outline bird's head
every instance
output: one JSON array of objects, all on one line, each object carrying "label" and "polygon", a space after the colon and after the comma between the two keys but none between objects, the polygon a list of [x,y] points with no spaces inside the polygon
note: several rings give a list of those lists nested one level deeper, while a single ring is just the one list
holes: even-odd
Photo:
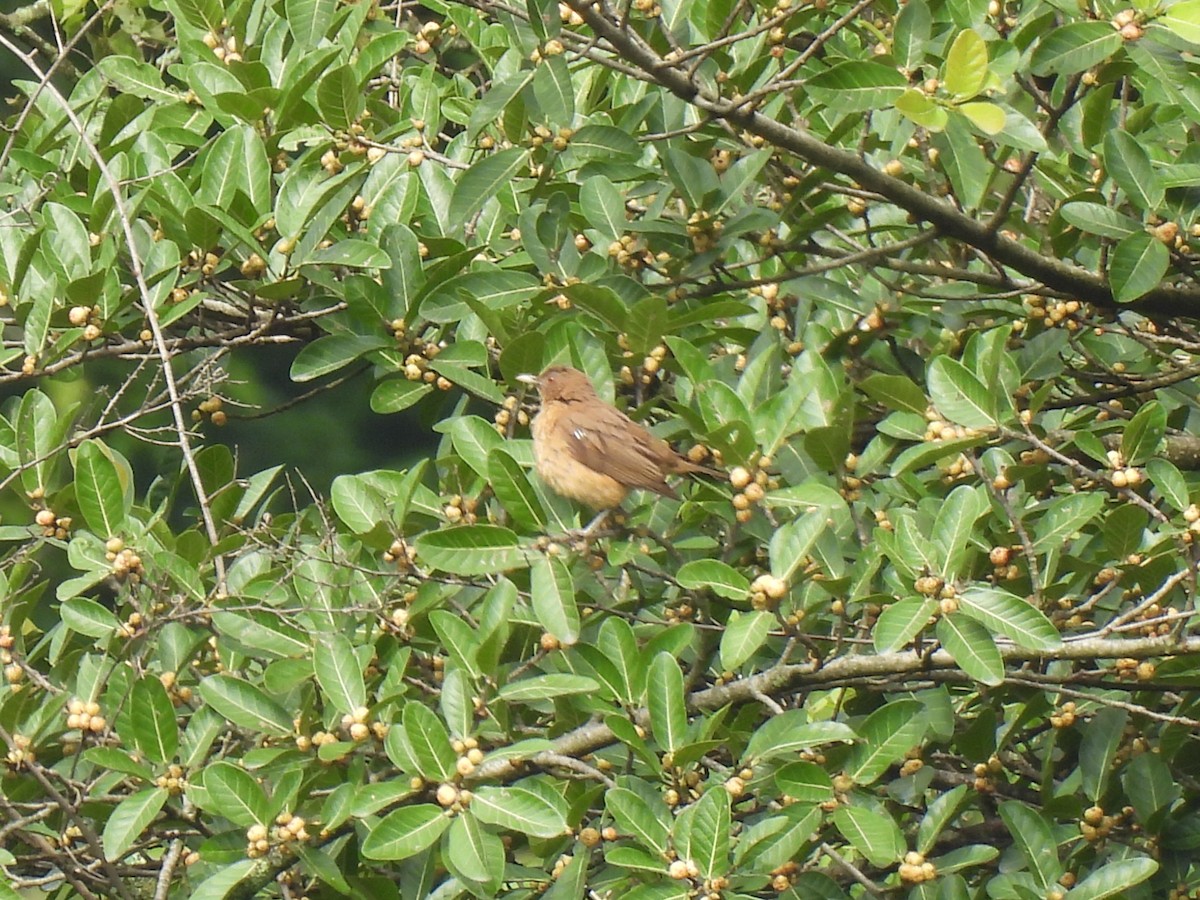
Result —
[{"label": "bird's head", "polygon": [[558,401],[568,402],[592,399],[596,397],[596,393],[588,377],[582,372],[572,367],[561,365],[551,365],[538,376],[524,375],[517,376],[519,381],[536,386],[543,402]]}]

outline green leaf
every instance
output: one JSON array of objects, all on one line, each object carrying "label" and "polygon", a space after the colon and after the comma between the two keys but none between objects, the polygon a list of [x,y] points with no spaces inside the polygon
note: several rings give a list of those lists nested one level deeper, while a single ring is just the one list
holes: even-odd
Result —
[{"label": "green leaf", "polygon": [[76,596],[64,601],[59,608],[59,613],[64,625],[72,631],[94,638],[102,638],[111,635],[118,626],[118,622],[113,613],[97,602],[87,598]]},{"label": "green leaf", "polygon": [[1114,769],[1117,753],[1122,741],[1122,733],[1128,718],[1127,711],[1111,708],[1098,709],[1083,729],[1083,738],[1079,750],[1079,770],[1084,793],[1093,803],[1097,803],[1103,798]]},{"label": "green leaf", "polygon": [[1006,801],[999,805],[1000,816],[1029,867],[1039,887],[1044,890],[1053,886],[1062,874],[1062,866],[1057,855],[1056,844],[1049,825],[1042,815],[1017,801]]},{"label": "green leaf", "polygon": [[742,759],[746,764],[753,765],[773,757],[793,755],[824,743],[856,741],[858,737],[857,733],[845,723],[829,721],[809,722],[807,714],[802,710],[788,710],[769,719],[755,731],[747,745]]},{"label": "green leaf", "polygon": [[1073,900],[1101,900],[1121,894],[1149,879],[1159,870],[1159,862],[1145,856],[1107,862],[1097,870],[1093,870],[1086,878],[1071,889],[1070,895]]},{"label": "green leaf", "polygon": [[415,234],[404,223],[391,223],[384,228],[380,236],[380,247],[389,257],[390,265],[382,275],[383,284],[392,299],[388,311],[392,318],[402,318],[407,315],[421,295],[426,279],[420,256],[420,244]]},{"label": "green leaf", "polygon": [[1151,400],[1140,407],[1131,420],[1126,423],[1121,440],[1121,454],[1128,466],[1140,466],[1156,453],[1166,433],[1167,425],[1167,411],[1160,402]]},{"label": "green leaf", "polygon": [[1149,520],[1149,514],[1143,509],[1130,503],[1119,505],[1109,513],[1105,520],[1102,532],[1105,545],[1114,559],[1123,559],[1141,547]]},{"label": "green leaf", "polygon": [[167,763],[173,760],[178,749],[179,735],[174,708],[166,689],[157,677],[149,675],[141,678],[134,684],[131,697],[130,716],[132,731],[132,743],[145,757],[159,763]]},{"label": "green leaf", "polygon": [[442,681],[439,708],[442,717],[446,722],[451,735],[459,738],[471,735],[475,728],[475,704],[476,690],[472,677],[465,668],[451,667],[446,672]]},{"label": "green leaf", "polygon": [[1054,624],[1039,610],[1024,599],[999,588],[976,585],[966,588],[959,597],[960,611],[986,626],[990,631],[1002,634],[1021,647],[1033,650],[1053,650],[1062,645],[1062,639]]},{"label": "green leaf", "polygon": [[567,832],[567,803],[561,796],[549,790],[533,790],[519,782],[509,787],[482,786],[476,791],[471,803],[471,811],[483,822],[538,838],[555,838]]},{"label": "green leaf", "polygon": [[899,112],[916,124],[936,133],[945,129],[949,116],[946,109],[922,91],[915,88],[907,89],[893,104]]},{"label": "green leaf", "polygon": [[853,61],[840,62],[806,81],[806,89],[819,101],[840,114],[887,108],[903,94],[907,87],[906,79],[894,67],[871,61]]},{"label": "green leaf", "polygon": [[822,509],[816,509],[788,523],[776,530],[770,541],[769,550],[772,575],[789,582],[794,573],[805,565],[806,558],[827,526],[828,514]]},{"label": "green leaf", "polygon": [[982,37],[973,30],[968,29],[958,33],[947,54],[944,87],[951,95],[963,99],[970,99],[981,91],[987,79],[988,73],[988,51],[986,43]]},{"label": "green leaf", "polygon": [[164,806],[169,795],[165,788],[149,788],[126,797],[113,809],[104,827],[102,842],[105,858],[114,861],[120,859],[142,835]]},{"label": "green leaf", "polygon": [[676,575],[676,579],[683,588],[690,590],[710,590],[717,595],[733,600],[744,600],[748,595],[750,582],[741,572],[726,563],[716,560],[693,560],[683,565]]},{"label": "green leaf", "polygon": [[582,670],[595,678],[598,683],[598,695],[604,700],[620,700],[625,697],[626,691],[624,684],[615,664],[594,645],[585,643],[576,645],[575,649],[584,663]]},{"label": "green leaf", "polygon": [[612,662],[621,680],[623,689],[619,697],[627,703],[639,703],[645,687],[646,671],[647,667],[640,653],[636,637],[629,623],[617,617],[609,617],[602,623],[596,644],[601,653]]},{"label": "green leaf", "polygon": [[1120,48],[1123,39],[1108,22],[1079,22],[1055,28],[1035,47],[1031,60],[1032,73],[1041,76],[1055,74],[1069,75],[1084,71],[1106,60]]},{"label": "green leaf", "polygon": [[486,202],[497,195],[504,187],[511,184],[519,172],[526,169],[528,158],[528,150],[514,147],[490,155],[477,162],[458,179],[450,202],[448,216],[451,227],[455,230],[461,229],[469,219],[482,210]]},{"label": "green leaf", "polygon": [[964,427],[984,429],[996,425],[994,394],[971,372],[961,363],[947,356],[938,356],[933,359],[928,367],[927,376],[930,395],[938,411],[949,420]]},{"label": "green leaf", "polygon": [[952,491],[938,511],[934,524],[932,536],[945,562],[940,573],[946,579],[957,577],[962,557],[972,538],[975,523],[987,510],[987,501],[981,492],[967,485],[960,485]]},{"label": "green leaf", "polygon": [[249,859],[243,859],[228,864],[219,869],[212,875],[196,886],[190,895],[190,900],[223,900],[243,879],[247,878],[259,863],[255,860]]},{"label": "green leaf", "polygon": [[1146,461],[1146,472],[1153,484],[1167,501],[1178,510],[1183,511],[1190,505],[1190,499],[1188,485],[1181,471],[1166,459],[1155,458]]},{"label": "green leaf", "polygon": [[177,92],[166,88],[159,70],[148,64],[124,55],[112,55],[100,59],[97,66],[101,73],[121,91],[144,99],[166,103],[178,102],[183,97]]},{"label": "green leaf", "polygon": [[457,615],[441,609],[430,612],[430,622],[438,636],[442,646],[448,651],[452,659],[473,678],[479,677],[481,673],[476,662],[478,647],[477,632]]},{"label": "green leaf", "polygon": [[1148,153],[1137,139],[1124,130],[1116,129],[1107,132],[1103,142],[1103,156],[1105,168],[1136,208],[1142,211],[1157,211],[1165,195],[1163,185],[1150,160]]},{"label": "green leaf", "polygon": [[316,636],[313,654],[314,671],[321,689],[329,703],[341,714],[353,714],[355,710],[366,705],[366,694],[362,673],[353,646],[348,638],[340,633]]},{"label": "green leaf", "polygon": [[506,683],[496,694],[500,699],[510,702],[526,702],[536,700],[544,700],[566,695],[594,693],[600,686],[594,679],[585,676],[566,674],[552,674],[519,679],[515,681]]},{"label": "green leaf", "polygon": [[467,141],[473,142],[482,130],[492,124],[533,79],[536,70],[530,69],[512,73],[505,78],[492,81],[488,89],[480,99],[471,114],[467,130]]},{"label": "green leaf", "polygon": [[[805,800],[787,807],[775,815],[770,815],[744,828],[739,836],[734,855],[734,866],[741,871],[749,870],[766,875],[800,856],[804,847],[809,844],[816,828],[821,823],[822,811],[814,806],[817,801]],[[837,897],[837,893],[829,893],[824,884],[813,897]],[[831,799],[833,795],[827,774],[823,800]],[[803,874],[795,884],[796,891],[806,891]],[[818,792],[809,786],[808,790],[798,787],[805,796],[812,797]],[[793,780],[788,786],[797,787],[797,783]],[[805,892],[795,896],[809,896]],[[813,773],[813,778],[818,777],[818,773]]]},{"label": "green leaf", "polygon": [[622,236],[628,227],[624,202],[619,192],[610,180],[600,175],[595,175],[585,181],[581,187],[579,201],[581,211],[587,223],[600,232],[607,241],[613,241]]},{"label": "green leaf", "polygon": [[[993,861],[1000,855],[1000,850],[996,846],[979,844],[969,844],[957,848],[937,857],[936,864],[939,874],[944,873],[948,875],[962,870],[976,869]],[[961,880],[951,877],[951,884],[955,881],[964,884]]]},{"label": "green leaf", "polygon": [[302,864],[312,876],[346,896],[352,895],[352,888],[333,857],[323,849],[296,842],[292,848]]},{"label": "green leaf", "polygon": [[306,345],[296,356],[291,367],[292,380],[303,383],[341,369],[368,353],[386,348],[389,344],[381,337],[346,334],[325,335]]},{"label": "green leaf", "polygon": [[898,860],[904,854],[905,844],[899,828],[890,816],[875,810],[860,806],[839,806],[833,813],[832,820],[844,837],[875,866],[885,866]]},{"label": "green leaf", "polygon": [[657,294],[642,299],[630,309],[626,323],[626,337],[631,351],[637,355],[649,354],[653,348],[660,343],[667,328],[668,316],[666,300]]},{"label": "green leaf", "polygon": [[91,763],[101,768],[130,775],[139,780],[149,782],[154,779],[154,772],[143,760],[132,754],[113,747],[93,746],[83,752],[82,757]]},{"label": "green leaf", "polygon": [[831,777],[819,764],[805,760],[800,760],[783,765],[775,772],[774,779],[776,788],[797,802],[806,803],[820,803],[830,799],[834,796]]},{"label": "green leaf", "polygon": [[447,834],[444,858],[448,867],[458,878],[483,886],[493,895],[497,895],[503,877],[506,853],[501,838],[481,827],[478,819],[472,813],[454,817]]},{"label": "green leaf", "polygon": [[570,138],[567,151],[575,163],[591,159],[610,160],[632,160],[642,156],[642,145],[623,129],[604,124],[588,124],[577,130]]},{"label": "green leaf", "polygon": [[630,835],[644,847],[660,855],[667,849],[669,840],[668,817],[665,806],[661,806],[658,816],[650,801],[629,789],[619,787],[605,792],[604,799],[606,809],[622,833]]},{"label": "green leaf", "polygon": [[612,289],[602,286],[580,283],[562,288],[560,292],[570,300],[573,306],[595,318],[601,323],[615,331],[620,332],[626,329],[629,316],[625,304]]},{"label": "green leaf", "polygon": [[1149,823],[1161,811],[1169,809],[1181,797],[1182,791],[1170,768],[1159,755],[1151,753],[1135,756],[1123,773],[1123,786],[1140,822]]},{"label": "green leaf", "polygon": [[661,652],[651,661],[647,688],[648,693],[647,702],[652,730],[660,747],[664,750],[672,753],[686,744],[687,719],[684,695],[683,675],[675,658],[669,653]]},{"label": "green leaf", "polygon": [[744,614],[737,611],[732,611],[726,624],[720,643],[721,668],[726,671],[734,671],[755,654],[764,643],[776,622],[773,614],[763,611],[752,611]]},{"label": "green leaf", "polygon": [[472,371],[465,366],[457,364],[439,357],[430,364],[431,369],[448,380],[454,385],[467,391],[494,405],[498,406],[504,403],[505,397],[490,378]]},{"label": "green leaf", "polygon": [[509,529],[490,525],[465,525],[423,533],[416,541],[417,554],[423,563],[449,573],[466,576],[499,573],[510,569],[526,567],[539,555],[519,545],[517,535]]},{"label": "green leaf", "polygon": [[[579,853],[569,857],[570,861],[555,873],[556,875],[550,887],[541,895],[544,900],[574,900],[574,898],[583,897],[587,894],[587,885],[590,868],[590,858],[588,854]],[[504,862],[502,853],[500,862]]]},{"label": "green leaf", "polygon": [[446,726],[433,711],[417,702],[411,702],[404,705],[402,716],[402,723],[404,734],[420,774],[430,781],[444,781],[454,777],[457,756],[452,747]]},{"label": "green leaf", "polygon": [[891,604],[884,608],[872,632],[873,643],[878,653],[886,653],[893,652],[907,646],[920,631],[927,626],[938,605],[936,600],[922,597],[909,597]]},{"label": "green leaf", "polygon": [[1139,222],[1102,204],[1082,201],[1075,201],[1064,204],[1060,209],[1060,213],[1067,222],[1088,233],[1119,240],[1142,230]]},{"label": "green leaf", "polygon": [[319,247],[302,256],[298,255],[291,261],[296,265],[324,265],[355,268],[370,268],[387,269],[391,264],[391,258],[383,249],[367,241],[354,239],[338,241],[327,247]]},{"label": "green leaf", "polygon": [[[317,105],[325,125],[337,130],[345,130],[360,117],[364,108],[364,99],[354,68],[349,65],[342,65],[329,70],[321,77],[316,90]],[[317,4],[329,0],[316,0]]]},{"label": "green leaf", "polygon": [[927,726],[927,715],[922,704],[914,700],[894,700],[872,713],[857,730],[862,742],[854,747],[846,763],[845,771],[857,784],[866,785],[874,782],[924,736]]},{"label": "green leaf", "polygon": [[505,440],[497,432],[492,424],[477,416],[458,416],[449,423],[449,432],[455,450],[467,465],[482,478],[487,478],[489,474],[489,455],[505,446]]},{"label": "green leaf", "polygon": [[382,819],[370,832],[362,844],[362,853],[366,858],[379,860],[401,860],[415,855],[433,845],[451,824],[451,818],[439,807],[429,804],[420,804],[394,810]]},{"label": "green leaf", "polygon": [[51,460],[54,456],[56,436],[60,428],[54,404],[46,394],[36,388],[26,390],[20,401],[16,424],[17,455],[21,463],[27,467],[24,483],[28,491],[37,488],[45,489]]},{"label": "green leaf", "polygon": [[371,531],[379,524],[391,520],[386,499],[363,479],[356,475],[341,475],[335,478],[331,487],[330,498],[334,511],[340,520],[355,533],[364,534]]},{"label": "green leaf", "polygon": [[1185,0],[1167,7],[1160,16],[1156,17],[1155,22],[1164,25],[1181,38],[1190,43],[1200,45],[1200,0]]},{"label": "green leaf", "polygon": [[763,148],[741,157],[734,162],[721,179],[721,190],[724,197],[711,212],[717,213],[727,210],[736,210],[746,200],[748,193],[755,191],[762,171],[775,155],[771,148]]},{"label": "green leaf", "polygon": [[575,109],[574,102],[575,97],[569,68],[565,57],[560,55],[545,58],[537,65],[532,82],[532,91],[537,102],[535,108],[539,120],[555,128],[568,126],[572,124]]},{"label": "green leaf", "polygon": [[547,525],[547,519],[540,500],[528,477],[519,464],[505,448],[495,448],[488,453],[488,480],[505,511],[524,530],[543,534]]},{"label": "green leaf", "polygon": [[1035,550],[1040,552],[1057,548],[1093,519],[1098,516],[1105,502],[1105,496],[1095,492],[1072,494],[1058,499],[1052,502],[1036,525],[1034,532],[1033,546]]},{"label": "green leaf", "polygon": [[929,803],[918,827],[916,841],[916,850],[923,854],[928,854],[936,845],[937,838],[954,819],[967,800],[967,785],[961,784],[940,795]]},{"label": "green leaf", "polygon": [[941,616],[937,622],[936,633],[938,639],[957,664],[968,676],[981,683],[994,686],[1004,682],[1004,665],[1000,654],[989,632],[980,624],[965,616],[953,614]]},{"label": "green leaf", "polygon": [[284,0],[284,14],[290,31],[297,44],[297,49],[306,50],[315,47],[328,32],[337,11],[337,0]]},{"label": "green leaf", "polygon": [[565,646],[573,645],[578,639],[580,631],[580,620],[575,598],[574,584],[569,568],[563,560],[546,556],[536,561],[530,569],[531,598],[534,614],[542,628]]},{"label": "green leaf", "polygon": [[940,154],[938,163],[949,179],[955,195],[964,208],[969,210],[978,208],[982,203],[992,172],[991,165],[984,154],[977,136],[972,132],[964,118],[958,116],[949,118],[943,131],[933,135],[932,142]]},{"label": "green leaf", "polygon": [[251,609],[243,612],[230,612],[216,609],[213,613],[213,624],[219,634],[227,636],[247,647],[262,652],[269,658],[306,657],[312,649],[308,634],[292,624],[285,618],[273,611]]},{"label": "green leaf", "polygon": [[924,416],[928,403],[925,394],[917,384],[907,377],[900,375],[872,374],[857,385],[870,398],[881,404],[889,411],[906,411],[920,416]]},{"label": "green leaf", "polygon": [[698,209],[703,206],[707,197],[714,196],[719,190],[719,181],[711,166],[696,153],[685,150],[683,144],[677,145],[669,144],[658,150],[662,167],[686,205],[692,209]]},{"label": "green leaf", "polygon": [[916,69],[923,60],[932,31],[932,17],[927,0],[912,0],[901,7],[894,24],[892,55],[900,68],[907,70]]},{"label": "green leaf", "polygon": [[[690,809],[692,815],[686,820],[689,826],[683,844],[686,849],[686,858],[696,864],[702,876],[707,879],[729,871],[729,853],[731,820],[730,805],[730,794],[719,786],[713,786],[708,789]],[[681,815],[678,821],[682,824],[684,820]]]},{"label": "green leaf", "polygon": [[271,815],[270,804],[261,784],[243,768],[230,762],[218,761],[209,764],[204,770],[203,784],[210,811],[217,813],[242,828],[255,824],[267,824]]},{"label": "green leaf", "polygon": [[976,128],[990,136],[994,136],[1001,133],[1005,128],[1007,121],[1007,114],[1003,108],[993,103],[987,102],[967,102],[957,107],[960,112],[969,119]]},{"label": "green leaf", "polygon": [[122,483],[121,474],[110,456],[111,452],[100,441],[89,439],[77,448],[75,456],[75,487],[80,509],[92,531],[104,538],[117,536],[123,528],[132,498],[128,502]]},{"label": "green leaf", "polygon": [[220,34],[223,15],[223,8],[220,0],[172,0],[168,4],[168,8],[177,16],[196,28]]},{"label": "green leaf", "polygon": [[280,737],[290,736],[293,729],[291,716],[257,687],[232,675],[218,674],[206,677],[201,681],[199,689],[202,699],[226,720],[240,727]]},{"label": "green leaf", "polygon": [[[340,198],[348,192],[347,183],[357,175],[353,166],[330,178],[314,159],[310,164],[297,164],[289,168],[280,185],[275,204],[277,229],[281,235],[299,238],[308,232],[313,226],[312,220],[319,214],[328,219],[327,210]],[[320,236],[324,236],[327,225],[320,231]],[[341,202],[350,202],[348,197]]]},{"label": "green leaf", "polygon": [[404,379],[394,379],[380,382],[371,394],[370,403],[372,411],[381,414],[397,413],[410,407],[435,390],[431,385],[420,382],[415,382]]},{"label": "green leaf", "polygon": [[[204,158],[201,183],[196,199],[207,205],[196,213],[237,233],[239,229],[238,221],[226,212],[237,200],[238,193],[244,194],[256,210],[264,210],[270,207],[270,166],[261,136],[249,125],[241,125],[227,130],[218,137]],[[248,231],[243,240],[249,248],[257,251],[260,245]]]}]

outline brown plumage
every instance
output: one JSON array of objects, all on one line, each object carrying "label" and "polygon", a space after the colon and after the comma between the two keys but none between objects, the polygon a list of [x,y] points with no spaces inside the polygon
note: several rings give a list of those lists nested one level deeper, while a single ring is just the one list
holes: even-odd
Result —
[{"label": "brown plumage", "polygon": [[700,473],[723,479],[721,472],[696,464],[674,451],[669,444],[601,399],[583,371],[555,364],[537,376],[521,375],[520,380],[537,386],[543,406],[531,424],[537,473],[555,492],[600,511],[618,506],[631,489],[639,488],[677,499],[679,494],[666,482],[666,475]]}]

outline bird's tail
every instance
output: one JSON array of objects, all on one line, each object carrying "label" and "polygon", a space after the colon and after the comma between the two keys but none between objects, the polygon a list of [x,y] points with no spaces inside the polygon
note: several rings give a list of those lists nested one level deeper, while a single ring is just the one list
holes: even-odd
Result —
[{"label": "bird's tail", "polygon": [[679,457],[679,461],[675,471],[676,474],[697,474],[723,481],[727,480],[727,474],[719,470],[693,462],[683,457]]}]

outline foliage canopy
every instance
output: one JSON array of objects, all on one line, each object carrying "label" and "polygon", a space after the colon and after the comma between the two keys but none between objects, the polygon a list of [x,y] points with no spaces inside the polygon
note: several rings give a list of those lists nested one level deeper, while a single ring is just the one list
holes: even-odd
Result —
[{"label": "foliage canopy", "polygon": [[[0,17],[0,41],[26,68],[0,155],[3,412],[0,418],[1,741],[0,898],[37,888],[62,897],[766,897],[1073,898],[1185,896],[1200,891],[1195,608],[1197,353],[1200,150],[1200,3],[907,0],[547,2],[170,0],[102,5],[40,1]],[[305,390],[363,377],[379,415],[418,410],[441,438],[436,455],[407,469],[341,473],[326,497],[304,497],[280,466],[243,472],[218,430],[238,409],[227,360],[277,343],[296,347],[290,377]],[[570,362],[661,435],[708,452],[730,471],[729,484],[691,483],[682,501],[642,496],[594,542],[579,539],[580,512],[532,475],[527,399],[516,375]],[[170,465],[155,473],[129,448],[161,444]]]}]

